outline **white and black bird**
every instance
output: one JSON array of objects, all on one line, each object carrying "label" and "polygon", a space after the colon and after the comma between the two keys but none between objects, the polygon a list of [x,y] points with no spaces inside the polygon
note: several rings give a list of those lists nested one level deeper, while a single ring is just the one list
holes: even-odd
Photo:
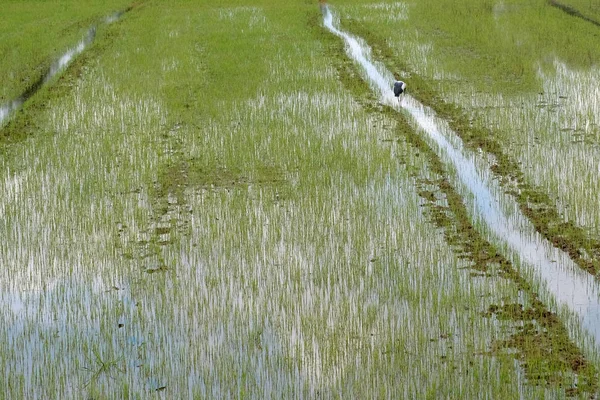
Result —
[{"label": "white and black bird", "polygon": [[399,102],[400,102],[400,95],[405,91],[406,87],[406,83],[402,81],[395,81],[393,88],[395,97],[397,97]]}]

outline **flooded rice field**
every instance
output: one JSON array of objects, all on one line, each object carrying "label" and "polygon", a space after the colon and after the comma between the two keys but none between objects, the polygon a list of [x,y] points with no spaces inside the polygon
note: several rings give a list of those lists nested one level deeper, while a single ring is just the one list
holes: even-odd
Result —
[{"label": "flooded rice field", "polygon": [[[446,160],[456,172],[459,183],[465,187],[465,197],[471,199],[473,218],[479,220],[507,247],[516,252],[517,256],[536,270],[537,274],[542,276],[553,296],[560,304],[564,304],[580,315],[586,328],[596,341],[600,338],[600,305],[597,286],[593,276],[586,273],[580,273],[567,255],[553,248],[552,244],[537,235],[535,231],[508,196],[504,195],[489,172],[491,166],[485,158],[477,160],[478,154],[471,154],[463,148],[457,135],[449,129],[445,121],[438,119],[432,110],[425,107],[408,94],[404,95],[397,105],[391,89],[394,81],[393,74],[382,67],[378,68],[368,59],[370,48],[361,46],[357,39],[338,29],[333,22],[333,15],[326,5],[323,9],[325,26],[347,42],[349,55],[358,62],[365,72],[374,89],[380,93],[382,102],[400,110],[406,110],[414,120],[416,127],[429,136],[441,158]],[[479,164],[480,172],[475,164]]]},{"label": "flooded rice field", "polygon": [[[137,2],[104,10],[91,40],[63,47],[60,58],[48,55],[46,65],[61,66],[30,95],[6,98],[0,137],[0,298],[0,352],[4,365],[0,398],[594,398],[598,391],[598,337],[600,330],[597,277],[581,265],[595,265],[594,240],[598,239],[597,191],[598,64],[557,54],[530,63],[514,58],[523,69],[521,86],[501,83],[502,67],[465,71],[462,65],[444,62],[445,35],[455,35],[485,56],[486,42],[450,28],[430,29],[420,2],[341,1],[336,3],[274,5],[266,1],[227,0],[208,4]],[[469,4],[476,14],[524,30],[507,3],[499,15],[495,2]],[[552,237],[533,211],[542,209],[541,197],[551,225],[587,235]],[[466,135],[482,125],[497,147],[475,146]],[[561,23],[575,17],[541,1],[535,6]],[[408,90],[399,103],[391,94],[395,74],[407,82]],[[582,32],[596,28],[581,17]],[[41,40],[39,54],[52,53]],[[31,15],[15,7],[15,18]],[[22,94],[32,86],[14,85]],[[16,77],[14,66],[0,64]],[[457,5],[454,14],[469,10]]]}]

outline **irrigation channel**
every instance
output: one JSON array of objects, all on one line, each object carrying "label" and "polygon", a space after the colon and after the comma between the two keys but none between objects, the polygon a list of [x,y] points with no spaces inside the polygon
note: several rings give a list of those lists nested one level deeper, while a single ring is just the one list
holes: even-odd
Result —
[{"label": "irrigation channel", "polygon": [[[15,111],[19,109],[23,104],[43,87],[50,80],[69,65],[71,61],[86,49],[94,40],[96,36],[96,25],[90,27],[81,41],[75,46],[69,49],[56,60],[51,65],[45,73],[18,97],[0,106],[0,126]],[[118,20],[123,14],[130,10],[127,10],[115,12],[104,19],[104,24],[110,24]]]},{"label": "irrigation channel", "polygon": [[[426,134],[428,141],[441,160],[455,171],[457,178],[453,183],[464,198],[469,202],[471,217],[482,225],[485,231],[502,244],[499,249],[510,259],[517,259],[525,266],[532,269],[534,275],[540,278],[559,306],[565,306],[579,317],[583,328],[595,339],[595,346],[600,347],[600,291],[594,277],[578,268],[566,253],[556,248],[537,233],[528,219],[521,213],[517,204],[510,196],[504,193],[491,175],[489,162],[479,155],[464,148],[458,135],[450,129],[447,122],[438,117],[432,110],[405,93],[400,103],[395,98],[392,89],[394,78],[393,74],[380,64],[370,60],[370,48],[359,39],[339,29],[337,20],[327,5],[321,5],[325,27],[345,42],[348,56],[360,65],[365,78],[373,90],[379,93],[381,103],[394,108],[399,112],[409,113],[415,129]],[[407,87],[410,91],[410,80]]]}]

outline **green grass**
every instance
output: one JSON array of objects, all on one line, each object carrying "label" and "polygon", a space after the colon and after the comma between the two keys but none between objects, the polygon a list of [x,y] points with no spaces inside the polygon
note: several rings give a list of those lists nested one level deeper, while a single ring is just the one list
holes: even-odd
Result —
[{"label": "green grass", "polygon": [[563,1],[549,0],[549,3],[559,9],[574,17],[579,18],[600,28],[600,5],[596,2],[589,0],[571,0]]},{"label": "green grass", "polygon": [[0,89],[0,105],[19,96],[39,79],[42,77],[53,61],[57,60],[64,52],[73,47],[83,38],[90,27],[99,23],[106,17],[129,6],[131,2],[127,0],[114,0],[99,2],[89,1],[75,2],[66,0],[52,1],[21,1],[7,0],[2,3],[3,22],[0,28],[0,52],[3,56],[0,62],[2,85]]},{"label": "green grass", "polygon": [[[406,137],[406,124],[380,109],[343,55],[340,41],[321,27],[318,7],[310,2],[280,4],[223,0],[199,5],[194,2],[151,2],[127,14],[119,23],[100,29],[95,43],[49,86],[40,91],[3,130],[3,135],[25,133],[21,139],[5,146],[0,162],[0,255],[3,308],[0,351],[7,367],[0,397],[58,398],[237,397],[259,398],[322,397],[364,398],[417,397],[566,397],[566,389],[522,384],[523,371],[505,353],[489,354],[496,344],[511,340],[516,324],[481,315],[495,305],[523,303],[520,285],[499,275],[472,278],[471,260],[460,258],[428,212],[420,181],[440,179],[440,171]],[[571,382],[574,374],[567,371],[564,382]],[[537,305],[530,295],[524,305]]]},{"label": "green grass", "polygon": [[[391,6],[376,8],[368,1],[338,1],[347,16],[370,26],[381,24],[378,32],[385,37],[399,55],[405,59],[411,69],[423,75],[432,76],[442,84],[451,85],[453,90],[510,93],[521,93],[539,89],[540,82],[537,75],[538,64],[551,66],[555,57],[577,67],[591,67],[599,62],[600,48],[597,39],[597,29],[583,21],[575,20],[547,4],[546,0],[538,0],[526,4],[516,1],[469,1],[456,4],[450,1],[428,1],[391,3],[404,5],[402,9],[391,10]],[[390,13],[398,18],[390,18]]]}]

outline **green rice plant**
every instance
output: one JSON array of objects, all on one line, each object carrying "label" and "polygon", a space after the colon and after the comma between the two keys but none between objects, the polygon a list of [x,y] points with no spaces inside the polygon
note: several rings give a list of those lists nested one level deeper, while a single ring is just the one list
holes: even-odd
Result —
[{"label": "green rice plant", "polygon": [[0,70],[3,84],[0,90],[0,105],[18,97],[45,74],[50,65],[69,49],[73,47],[83,38],[90,27],[103,21],[102,19],[129,6],[131,2],[122,0],[113,0],[100,3],[91,1],[78,2],[64,1],[18,1],[8,0],[2,3],[3,24],[0,28],[0,52],[3,56],[0,62]]},{"label": "green rice plant", "polygon": [[595,2],[588,0],[570,0],[564,1],[550,0],[547,2],[551,5],[573,17],[579,18],[600,28],[600,6]]},{"label": "green rice plant", "polygon": [[435,395],[454,398],[567,396],[563,388],[526,385],[522,371],[509,354],[488,355],[492,343],[509,339],[515,324],[481,315],[497,304],[532,304],[513,281],[498,275],[472,278],[469,261],[458,257],[441,230],[432,223],[416,180],[437,178],[426,156],[405,139],[403,124],[383,112],[358,81],[349,86],[348,65],[339,59],[340,43],[322,28],[317,5],[222,0],[213,2],[150,2],[117,23],[99,30],[95,43],[15,117],[15,124],[30,130],[26,139],[7,146],[0,160],[0,255],[3,310],[0,353],[6,361],[5,381],[0,397],[57,398],[143,398],[158,395],[168,398],[413,397]]}]

